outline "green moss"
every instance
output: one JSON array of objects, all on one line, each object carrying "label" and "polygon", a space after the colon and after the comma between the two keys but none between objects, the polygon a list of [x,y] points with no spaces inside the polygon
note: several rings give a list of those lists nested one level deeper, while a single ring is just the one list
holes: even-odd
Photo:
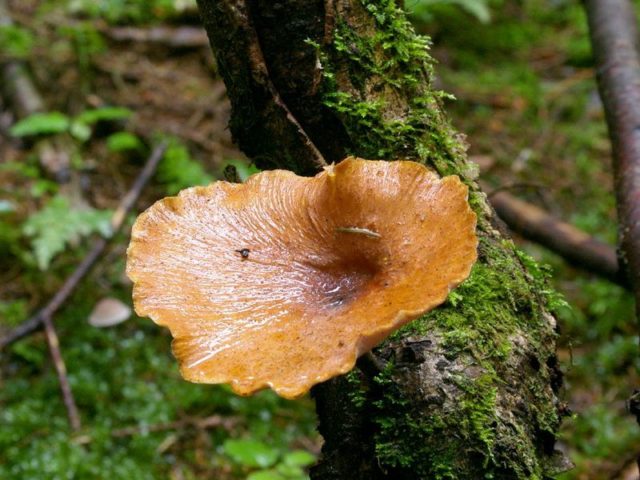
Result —
[{"label": "green moss", "polygon": [[[456,377],[455,384],[461,392],[459,408],[448,417],[423,418],[420,422],[408,422],[411,412],[391,415],[391,404],[403,406],[397,399],[384,406],[379,405],[386,416],[377,440],[384,458],[379,459],[392,466],[417,465],[409,463],[414,457],[418,437],[437,431],[441,431],[441,440],[438,445],[426,444],[418,455],[429,459],[425,478],[458,478],[449,469],[461,468],[459,450],[463,448],[484,475],[498,475],[502,471],[516,472],[512,478],[542,478],[542,467],[537,463],[538,452],[524,431],[513,432],[498,415],[496,395],[503,382],[499,366],[509,361],[513,335],[523,335],[533,346],[532,351],[540,351],[540,364],[550,354],[546,349],[535,344],[539,332],[545,329],[541,303],[532,292],[549,290],[546,284],[546,273],[537,266],[531,276],[518,267],[518,260],[522,255],[509,240],[497,245],[483,237],[479,248],[481,260],[474,267],[471,275],[461,286],[452,292],[444,305],[403,328],[393,336],[393,341],[411,335],[439,332],[446,357],[454,358],[465,355],[471,358],[481,373],[475,378],[467,375]],[[534,421],[540,430],[554,432],[558,424],[557,414],[539,377],[532,377],[525,390],[531,399]],[[438,466],[448,466],[445,476],[438,476],[433,469]],[[449,451],[458,451],[453,464]],[[402,395],[397,390],[389,395]]]},{"label": "green moss", "polygon": [[516,253],[533,281],[535,291],[544,298],[546,308],[551,312],[558,312],[559,310],[569,308],[569,306],[563,295],[552,287],[550,283],[552,272],[551,268],[547,265],[539,263],[525,252],[521,250],[516,249]]},{"label": "green moss", "polygon": [[[447,95],[431,88],[432,60],[428,52],[429,41],[426,37],[417,35],[393,1],[363,1],[362,5],[373,17],[379,28],[354,27],[339,19],[336,26],[332,46],[318,52],[324,70],[324,103],[337,114],[345,126],[355,148],[350,153],[367,158],[412,158],[433,166],[443,175],[461,172],[463,165],[459,160],[464,147],[442,113],[441,102]],[[349,91],[345,91],[344,82],[350,83]]]},{"label": "green moss", "polygon": [[392,378],[394,367],[391,361],[384,370],[375,380],[384,393],[382,399],[374,402],[374,406],[380,413],[374,418],[379,430],[376,435],[376,455],[381,466],[385,469],[390,468],[412,470],[415,474],[414,478],[431,478],[435,480],[456,479],[454,466],[459,453],[452,442],[433,441],[447,434],[447,421],[438,414],[417,416],[412,410],[411,404],[398,389]]},{"label": "green moss", "polygon": [[394,338],[399,338],[410,333],[423,334],[436,328],[443,331],[444,344],[453,356],[467,350],[479,361],[498,357],[505,358],[510,351],[509,336],[519,330],[532,330],[540,327],[541,315],[541,306],[533,291],[549,292],[550,298],[556,298],[546,283],[546,274],[539,266],[533,271],[537,274],[532,277],[517,267],[517,259],[523,255],[510,241],[501,242],[498,246],[485,237],[481,237],[479,249],[481,260],[475,264],[468,279],[450,294],[444,305],[413,322],[394,334]]},{"label": "green moss", "polygon": [[360,377],[361,373],[356,368],[347,373],[346,378],[351,388],[348,393],[349,399],[350,401],[356,409],[362,409],[365,405],[367,401],[367,390],[362,382]]},{"label": "green moss", "polygon": [[461,478],[462,472],[491,472],[491,466],[497,467],[493,454],[495,438],[496,412],[496,394],[495,379],[492,374],[484,374],[474,381],[464,377],[456,378],[455,382],[463,392],[459,410],[443,414],[434,409],[432,415],[417,415],[410,401],[405,399],[392,380],[393,369],[388,369],[375,379],[384,389],[383,398],[374,404],[380,413],[375,418],[378,429],[376,436],[376,452],[378,460],[383,469],[395,469],[399,472],[411,472],[411,478],[425,478],[442,480]]},{"label": "green moss", "polygon": [[496,401],[497,389],[495,385],[496,380],[494,375],[484,374],[473,381],[466,377],[459,377],[458,386],[465,392],[461,405],[464,414],[461,419],[463,431],[468,432],[473,436],[469,439],[478,439],[484,446],[482,454],[485,458],[484,464],[485,468],[490,462],[495,462],[493,451],[496,433],[492,427],[497,423],[496,412]]},{"label": "green moss", "polygon": [[[504,478],[504,472],[511,472],[509,478],[528,479],[543,478],[543,466],[539,460],[538,448],[519,424],[506,423],[499,416],[496,402],[498,389],[504,385],[499,368],[509,362],[513,335],[524,336],[532,346],[531,350],[539,353],[539,363],[543,363],[552,352],[542,345],[536,345],[542,331],[554,337],[545,323],[542,307],[558,301],[546,283],[548,272],[536,265],[530,265],[531,259],[518,251],[511,240],[497,243],[483,236],[479,248],[480,260],[474,267],[471,275],[461,286],[452,292],[444,305],[405,327],[394,335],[392,340],[438,331],[447,357],[454,358],[465,355],[471,358],[481,373],[475,378],[466,375],[457,377],[454,382],[461,392],[458,410],[416,418],[415,406],[402,400],[402,393],[392,386],[391,373],[384,379],[385,393],[383,400],[378,402],[379,414],[375,419],[380,427],[376,442],[379,461],[388,467],[417,469],[422,478],[459,478],[460,474],[474,469],[487,478]],[[556,410],[549,400],[546,376],[529,376],[524,390],[529,398],[532,420],[538,430],[554,433],[559,422]],[[517,264],[521,258],[532,268],[528,274]],[[473,465],[459,461],[461,449]],[[532,292],[543,292],[545,297],[541,299]],[[440,439],[434,442],[425,439]]]}]

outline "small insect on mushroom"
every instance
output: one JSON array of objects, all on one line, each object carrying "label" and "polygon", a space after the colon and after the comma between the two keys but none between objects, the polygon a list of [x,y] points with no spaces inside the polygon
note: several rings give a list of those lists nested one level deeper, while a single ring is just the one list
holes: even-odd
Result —
[{"label": "small insect on mushroom", "polygon": [[365,236],[370,238],[374,238],[378,239],[382,237],[379,233],[373,231],[366,228],[352,227],[338,227],[334,230],[339,233],[346,233],[357,234]]},{"label": "small insect on mushroom", "polygon": [[246,248],[242,248],[244,249],[234,250],[234,251],[240,254],[241,258],[244,260],[249,259],[250,249]]}]

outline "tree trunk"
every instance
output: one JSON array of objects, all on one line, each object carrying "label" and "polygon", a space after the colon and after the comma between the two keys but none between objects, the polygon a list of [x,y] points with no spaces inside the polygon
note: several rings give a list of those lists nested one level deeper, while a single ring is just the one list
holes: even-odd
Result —
[{"label": "tree trunk", "polygon": [[301,174],[314,174],[324,162],[337,162],[349,154],[371,159],[409,159],[426,164],[441,175],[458,174],[470,188],[470,204],[478,215],[479,259],[469,279],[451,294],[446,304],[410,324],[382,344],[351,373],[313,388],[325,447],[319,464],[312,470],[313,479],[472,479],[479,478],[538,479],[550,477],[567,464],[553,448],[563,409],[556,395],[562,382],[555,354],[556,323],[549,311],[561,300],[547,287],[545,273],[506,238],[476,181],[476,168],[466,158],[464,138],[453,130],[442,110],[443,93],[432,89],[432,63],[425,38],[416,35],[394,0],[199,0],[199,7],[232,104],[231,132],[242,149],[262,168],[286,168]]}]

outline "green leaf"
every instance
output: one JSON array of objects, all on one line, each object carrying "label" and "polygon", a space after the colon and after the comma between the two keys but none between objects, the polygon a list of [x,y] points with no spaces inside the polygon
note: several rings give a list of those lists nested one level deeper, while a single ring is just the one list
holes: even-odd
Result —
[{"label": "green leaf", "polygon": [[71,135],[82,142],[87,141],[91,136],[92,131],[90,126],[88,124],[81,122],[75,119],[70,126],[70,131]]},{"label": "green leaf", "polygon": [[491,16],[490,12],[489,7],[485,0],[451,0],[451,3],[456,4],[469,13],[474,16],[482,23],[487,23],[491,20]]},{"label": "green leaf", "polygon": [[488,23],[491,19],[491,15],[488,0],[416,0],[416,1],[406,1],[406,8],[423,21],[432,21],[432,16],[431,11],[435,5],[455,5],[472,15],[482,23]]},{"label": "green leaf", "polygon": [[84,124],[91,125],[101,121],[114,121],[128,119],[133,113],[130,109],[122,107],[100,107],[102,108],[86,110],[78,115],[75,120]]},{"label": "green leaf", "polygon": [[20,357],[30,363],[40,368],[45,364],[46,356],[44,351],[33,344],[34,343],[23,340],[14,344],[11,349],[12,353]]},{"label": "green leaf", "polygon": [[49,201],[44,208],[30,216],[22,226],[22,233],[31,238],[32,249],[39,268],[44,271],[49,267],[51,260],[69,244],[76,243],[82,238],[94,233],[99,233],[105,237],[111,235],[111,227],[110,222],[111,212],[106,210],[85,209],[81,210],[72,208],[67,198],[62,196],[56,196]]},{"label": "green leaf", "polygon": [[11,136],[21,137],[35,135],[52,134],[64,132],[68,130],[70,123],[68,116],[60,112],[49,112],[47,113],[35,113],[17,122],[10,130]]},{"label": "green leaf", "polygon": [[30,31],[18,26],[12,25],[0,25],[0,56],[6,56],[19,59],[28,57],[32,49],[34,41],[34,36]]},{"label": "green leaf", "polygon": [[279,451],[259,441],[250,439],[244,440],[237,440],[229,439],[224,442],[224,450],[235,462],[248,467],[259,467],[264,468],[272,466],[277,460],[279,456]]},{"label": "green leaf", "polygon": [[288,465],[281,463],[276,466],[276,471],[288,480],[308,480],[308,477],[302,468],[303,467],[297,466]]},{"label": "green leaf", "polygon": [[287,480],[287,479],[274,470],[261,470],[259,471],[253,472],[247,476],[247,480]]},{"label": "green leaf", "polygon": [[144,145],[140,139],[135,135],[131,133],[122,131],[124,132],[118,132],[111,135],[107,139],[107,147],[110,152],[119,152],[135,150],[140,150],[144,148]]},{"label": "green leaf", "polygon": [[32,184],[30,188],[30,195],[35,198],[39,198],[48,193],[56,193],[58,190],[59,184],[50,180],[44,179],[36,179]]},{"label": "green leaf", "polygon": [[314,464],[317,458],[312,454],[306,451],[302,450],[295,450],[286,454],[283,459],[283,463],[289,466],[293,466],[304,467]]},{"label": "green leaf", "polygon": [[166,185],[166,189],[168,194],[172,195],[185,188],[197,185],[205,185],[211,182],[212,178],[196,160],[192,159],[187,148],[182,144],[174,140],[169,146],[161,163],[159,166],[157,175],[159,180]]},{"label": "green leaf", "polygon": [[22,299],[21,300],[7,301],[0,301],[0,324],[10,327],[17,325],[26,319],[28,312],[28,305],[26,300]]}]

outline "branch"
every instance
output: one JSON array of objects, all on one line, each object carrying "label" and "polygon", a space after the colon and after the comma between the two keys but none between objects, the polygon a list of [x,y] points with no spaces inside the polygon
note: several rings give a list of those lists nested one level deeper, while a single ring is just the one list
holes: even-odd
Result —
[{"label": "branch", "polygon": [[527,203],[504,191],[489,196],[490,203],[496,211],[499,216],[511,229],[524,237],[541,245],[558,254],[575,266],[594,273],[624,287],[629,288],[628,282],[619,268],[615,250],[609,245],[594,238],[575,227],[556,218],[537,206]]},{"label": "branch", "polygon": [[208,46],[208,40],[206,34],[201,28],[191,27],[172,27],[159,26],[147,28],[123,27],[112,27],[101,29],[106,36],[115,41],[122,42],[130,42],[151,43],[165,45],[174,48],[199,48]]},{"label": "branch", "polygon": [[109,242],[121,228],[128,213],[130,212],[145,186],[153,175],[166,150],[166,143],[164,142],[155,148],[131,188],[121,201],[111,219],[112,234],[106,238],[99,238],[86,256],[64,283],[60,289],[43,308],[4,337],[0,339],[0,350],[36,330],[42,323],[46,317],[51,317],[60,308],[73,292],[80,282],[88,273],[103,253]]},{"label": "branch", "polygon": [[58,336],[50,316],[45,316],[42,321],[44,324],[46,337],[50,352],[59,381],[64,403],[66,408],[71,427],[75,432],[81,428],[81,422],[79,413],[71,388],[67,374],[67,370],[60,349]]},{"label": "branch", "polygon": [[[214,415],[203,418],[188,418],[172,422],[147,425],[139,425],[121,428],[111,431],[110,435],[115,438],[121,438],[149,433],[153,433],[171,430],[179,430],[188,427],[193,427],[201,430],[220,427],[230,431],[239,423],[241,419],[237,417],[225,417],[218,415]],[[90,443],[93,439],[90,435],[82,435],[74,438],[73,443],[81,445]]]},{"label": "branch", "polygon": [[635,13],[631,3],[626,0],[584,0],[597,71],[597,79],[602,100],[604,105],[613,151],[613,169],[618,212],[621,258],[622,266],[626,271],[636,298],[636,311],[640,315],[640,62],[636,45],[638,38]]}]

